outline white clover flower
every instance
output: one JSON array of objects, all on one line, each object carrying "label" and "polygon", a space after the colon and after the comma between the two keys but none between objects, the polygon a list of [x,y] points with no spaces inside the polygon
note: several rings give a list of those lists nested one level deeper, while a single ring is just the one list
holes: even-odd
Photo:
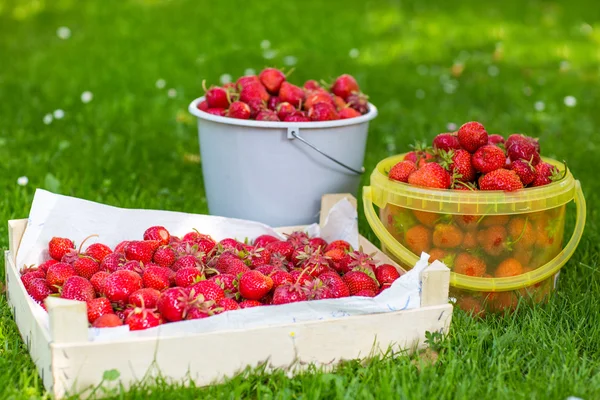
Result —
[{"label": "white clover flower", "polygon": [[277,53],[277,51],[275,50],[265,50],[263,53],[263,57],[266,59],[272,59],[276,57]]},{"label": "white clover flower", "polygon": [[69,39],[71,36],[71,31],[68,27],[62,26],[57,29],[57,33],[56,31],[58,37],[63,40]]},{"label": "white clover flower", "polygon": [[492,77],[494,77],[498,75],[499,73],[499,69],[498,67],[494,65],[490,65],[488,68],[488,74]]},{"label": "white clover flower", "polygon": [[539,112],[544,111],[545,107],[545,103],[542,101],[536,101],[534,104],[534,109]]},{"label": "white clover flower", "polygon": [[356,48],[352,48],[349,52],[349,57],[355,59],[356,57],[357,59],[360,54],[359,50]]},{"label": "white clover flower", "polygon": [[531,96],[532,92],[532,91],[531,87],[527,86],[526,86],[524,87],[523,88],[523,92],[525,96]]},{"label": "white clover flower", "polygon": [[176,97],[177,93],[176,89],[172,88],[168,90],[167,94],[169,98],[173,98]]},{"label": "white clover flower", "polygon": [[53,118],[52,114],[49,113],[44,116],[43,119],[44,124],[48,125],[53,122]]},{"label": "white clover flower", "polygon": [[266,40],[261,41],[260,46],[263,49],[269,49],[271,45],[270,41],[265,39]]},{"label": "white clover flower", "polygon": [[587,23],[582,23],[580,27],[580,32],[585,35],[590,35],[593,31],[593,27]]},{"label": "white clover flower", "polygon": [[252,76],[256,74],[256,71],[255,70],[251,68],[247,68],[244,72],[244,75],[247,76]]},{"label": "white clover flower", "polygon": [[29,181],[27,176],[22,176],[17,179],[17,184],[20,186],[25,186],[27,185]]},{"label": "white clover flower", "polygon": [[449,80],[443,84],[443,89],[445,93],[450,94],[454,93],[456,90],[458,86],[458,82],[453,80]]},{"label": "white clover flower", "polygon": [[58,120],[63,118],[65,114],[63,110],[62,109],[58,109],[53,112],[53,114],[54,118]]},{"label": "white clover flower", "polygon": [[576,98],[573,96],[569,95],[564,98],[564,104],[568,107],[572,107],[576,106],[577,102]]},{"label": "white clover flower", "polygon": [[283,58],[283,63],[287,66],[292,66],[296,65],[297,61],[297,58],[294,56],[290,55]]},{"label": "white clover flower", "polygon": [[421,89],[417,89],[416,92],[416,98],[421,99],[425,98],[426,93],[425,92],[425,91]]},{"label": "white clover flower", "polygon": [[158,89],[162,89],[166,86],[166,82],[165,80],[161,78],[162,79],[158,79],[155,84]]},{"label": "white clover flower", "polygon": [[450,123],[447,123],[446,127],[448,131],[456,131],[458,125],[452,122],[448,122]]},{"label": "white clover flower", "polygon": [[229,74],[222,74],[219,79],[221,84],[226,84],[231,82],[232,80],[232,76]]}]

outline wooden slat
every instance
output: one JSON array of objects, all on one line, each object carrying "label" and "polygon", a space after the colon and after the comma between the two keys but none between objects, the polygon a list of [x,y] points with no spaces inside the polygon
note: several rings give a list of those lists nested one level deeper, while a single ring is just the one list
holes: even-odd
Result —
[{"label": "wooden slat", "polygon": [[435,306],[448,303],[449,284],[450,276],[450,269],[448,268],[442,263],[436,260],[428,266],[425,269],[421,274],[422,287],[421,298],[421,307]]},{"label": "wooden slat", "polygon": [[16,264],[16,259],[21,240],[26,228],[27,224],[27,219],[20,219],[18,220],[9,220],[8,223],[9,247],[9,250],[13,258],[13,260]]}]

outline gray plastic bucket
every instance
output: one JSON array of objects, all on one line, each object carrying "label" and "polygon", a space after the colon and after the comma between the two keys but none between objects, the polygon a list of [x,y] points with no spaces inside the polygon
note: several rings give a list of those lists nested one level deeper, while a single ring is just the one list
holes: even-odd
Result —
[{"label": "gray plastic bucket", "polygon": [[342,120],[298,123],[246,120],[216,116],[199,110],[196,105],[205,99],[201,97],[191,102],[189,112],[198,118],[199,141],[205,189],[210,214],[257,221],[273,226],[301,225],[316,222],[319,216],[321,197],[328,193],[353,193],[356,197],[363,168],[369,121],[377,116],[377,108],[369,103],[369,112],[363,116]]}]

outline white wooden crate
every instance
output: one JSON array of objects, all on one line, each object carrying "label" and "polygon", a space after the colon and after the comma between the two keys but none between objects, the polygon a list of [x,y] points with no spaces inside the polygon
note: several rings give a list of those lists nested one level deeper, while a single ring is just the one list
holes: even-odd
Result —
[{"label": "white wooden crate", "polygon": [[[329,369],[342,360],[356,359],[384,353],[390,348],[395,351],[412,351],[425,347],[425,335],[426,331],[447,333],[451,322],[453,307],[448,303],[449,269],[434,263],[422,272],[421,307],[417,309],[360,316],[343,317],[330,320],[297,323],[242,330],[201,333],[176,337],[162,337],[104,342],[89,342],[86,303],[48,297],[46,304],[50,318],[50,330],[46,329],[35,316],[33,304],[20,279],[19,268],[14,264],[27,219],[9,221],[9,250],[5,252],[5,261],[8,300],[18,328],[43,381],[45,388],[57,398],[76,393],[84,396],[101,382],[105,371],[116,369],[120,374],[119,380],[110,384],[121,383],[125,388],[158,370],[165,377],[175,380],[193,379],[198,385],[214,384],[234,375],[248,366],[256,366],[268,362],[269,368],[284,368],[292,374],[301,370],[310,364]],[[360,244],[367,253],[376,252],[375,260],[400,267],[361,235]],[[321,216],[326,215],[329,208],[343,196],[356,205],[356,200],[350,195],[328,195],[323,198]],[[290,232],[301,227],[278,228],[278,232]]]}]

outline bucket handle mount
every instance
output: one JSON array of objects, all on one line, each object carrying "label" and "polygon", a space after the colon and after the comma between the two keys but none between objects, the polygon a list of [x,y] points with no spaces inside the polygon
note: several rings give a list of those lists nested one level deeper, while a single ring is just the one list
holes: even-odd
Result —
[{"label": "bucket handle mount", "polygon": [[362,175],[365,171],[364,166],[358,170],[347,165],[327,154],[314,145],[303,138],[299,134],[299,127],[288,127],[287,138],[291,140],[296,139],[305,144],[325,157],[346,169],[353,173],[357,175]]}]

